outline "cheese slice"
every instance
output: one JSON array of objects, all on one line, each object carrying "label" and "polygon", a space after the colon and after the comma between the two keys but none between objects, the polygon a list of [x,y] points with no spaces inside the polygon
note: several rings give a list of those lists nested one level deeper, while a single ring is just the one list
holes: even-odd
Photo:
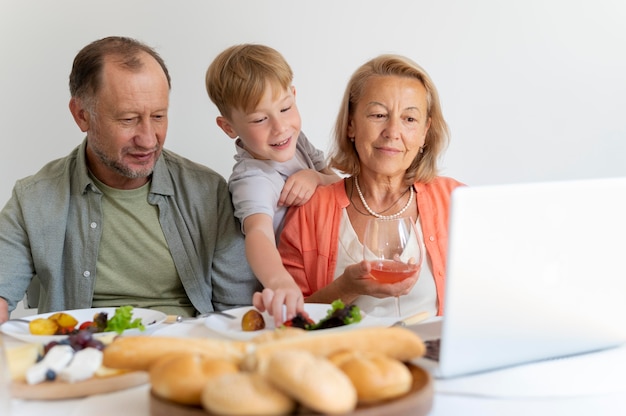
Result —
[{"label": "cheese slice", "polygon": [[25,379],[27,370],[37,362],[39,355],[43,353],[43,346],[40,344],[26,344],[15,347],[9,348],[6,350],[8,366],[12,381],[24,381]]}]

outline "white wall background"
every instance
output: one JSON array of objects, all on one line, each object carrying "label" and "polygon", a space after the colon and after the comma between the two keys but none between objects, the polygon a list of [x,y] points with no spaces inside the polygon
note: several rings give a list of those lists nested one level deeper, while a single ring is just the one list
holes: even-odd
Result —
[{"label": "white wall background", "polygon": [[[347,79],[359,64],[380,53],[402,53],[424,66],[438,85],[446,118],[452,130],[452,142],[442,162],[442,173],[473,185],[618,176],[626,176],[626,3],[622,0],[374,0],[100,0],[0,0],[0,207],[9,197],[15,180],[33,173],[49,160],[64,156],[84,138],[66,108],[69,100],[67,82],[73,58],[80,48],[93,40],[110,35],[133,36],[156,48],[168,64],[173,80],[167,147],[211,167],[228,178],[232,164],[233,144],[213,123],[217,114],[204,89],[204,72],[215,55],[231,44],[250,42],[267,44],[281,51],[293,67],[304,131],[319,148],[327,151],[335,117]],[[32,313],[19,309],[12,315],[19,316]]]},{"label": "white wall background", "polygon": [[220,0],[131,0],[86,1],[82,0],[0,0],[0,207],[8,198],[15,180],[35,172],[48,160],[66,155],[83,137],[67,109],[69,95],[67,81],[73,57],[87,42],[109,35],[124,35],[138,38],[156,48],[167,62],[173,79],[169,135],[165,146],[229,176],[234,145],[213,123],[217,114],[204,89],[204,70],[220,50],[238,42],[266,43],[282,52],[293,67],[304,131],[318,147],[327,150],[337,108],[348,77],[363,61],[384,52],[405,54],[424,66],[439,86],[445,115],[452,131],[452,142],[442,163],[443,172],[471,185],[626,175],[626,3],[622,0],[535,0],[513,1],[487,0],[374,0]]}]

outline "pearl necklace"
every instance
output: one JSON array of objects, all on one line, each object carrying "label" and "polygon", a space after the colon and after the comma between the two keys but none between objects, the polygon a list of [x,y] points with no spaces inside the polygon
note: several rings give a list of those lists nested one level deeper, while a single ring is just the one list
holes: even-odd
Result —
[{"label": "pearl necklace", "polygon": [[378,213],[372,210],[367,203],[360,188],[358,180],[358,176],[354,178],[356,188],[360,199],[367,212],[373,216],[380,219],[387,220],[394,219],[398,217],[404,213],[410,206],[413,200],[414,196],[414,190],[412,185],[409,189],[410,191],[410,195],[406,205],[398,212],[395,214],[386,216]]}]

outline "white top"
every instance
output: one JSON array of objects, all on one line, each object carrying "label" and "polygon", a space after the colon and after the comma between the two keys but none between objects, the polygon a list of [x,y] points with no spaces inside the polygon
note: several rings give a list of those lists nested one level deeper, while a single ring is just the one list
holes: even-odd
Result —
[{"label": "white top", "polygon": [[[437,316],[437,301],[436,288],[429,259],[427,255],[423,262],[418,280],[409,294],[400,297],[400,308],[402,316],[407,316],[424,311],[428,312],[430,316]],[[337,263],[334,275],[335,279],[342,274],[347,266],[363,261],[363,247],[350,222],[347,212],[344,208],[340,227]],[[381,317],[392,317],[396,315],[394,298],[379,299],[369,296],[363,295],[358,297],[354,303],[367,315]],[[422,232],[420,223],[416,220],[416,227],[420,236]]]}]

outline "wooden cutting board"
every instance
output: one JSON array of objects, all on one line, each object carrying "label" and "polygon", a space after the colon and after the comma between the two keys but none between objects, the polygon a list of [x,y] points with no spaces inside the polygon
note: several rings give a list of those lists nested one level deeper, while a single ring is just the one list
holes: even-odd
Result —
[{"label": "wooden cutting board", "polygon": [[46,400],[66,399],[79,398],[97,394],[107,393],[121,390],[145,384],[149,382],[149,377],[147,372],[137,371],[133,371],[117,375],[105,377],[95,377],[84,381],[73,383],[69,383],[58,380],[50,382],[45,382],[33,385],[29,385],[24,381],[13,381],[11,388],[12,397],[21,399]]},{"label": "wooden cutting board", "polygon": [[[390,416],[424,416],[428,414],[432,407],[434,395],[433,380],[429,373],[425,370],[418,366],[407,364],[413,376],[413,382],[411,390],[406,394],[398,398],[374,405],[366,407],[359,407],[352,413],[343,416],[377,416],[381,415]],[[150,394],[150,416],[206,416],[210,414],[202,408],[182,405],[157,397],[153,394]],[[298,411],[297,416],[304,416],[309,413]]]}]

